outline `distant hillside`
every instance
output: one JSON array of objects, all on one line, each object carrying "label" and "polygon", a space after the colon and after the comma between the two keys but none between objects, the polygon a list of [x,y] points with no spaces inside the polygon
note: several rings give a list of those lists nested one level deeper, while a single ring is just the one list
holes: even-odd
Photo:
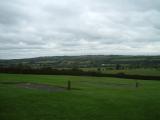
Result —
[{"label": "distant hillside", "polygon": [[17,66],[28,67],[39,68],[43,67],[60,68],[87,68],[100,67],[104,67],[109,69],[113,69],[117,67],[117,66],[121,66],[123,68],[159,68],[160,66],[160,56],[132,56],[114,55],[85,55],[83,56],[61,56],[45,57],[41,57],[25,59],[20,59],[4,60],[0,60],[0,67],[13,67]]}]

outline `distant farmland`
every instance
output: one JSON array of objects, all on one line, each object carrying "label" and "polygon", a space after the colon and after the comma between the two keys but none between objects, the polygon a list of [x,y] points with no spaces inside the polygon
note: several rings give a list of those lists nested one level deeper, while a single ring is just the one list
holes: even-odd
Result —
[{"label": "distant farmland", "polygon": [[[87,55],[85,56],[63,56],[43,57],[24,59],[2,60],[0,60],[0,72],[13,73],[28,73],[33,74],[37,73],[39,74],[68,75],[77,75],[102,76],[106,76],[104,75],[97,75],[100,74],[112,74],[107,76],[109,76],[120,75],[125,78],[129,75],[130,76],[126,78],[135,78],[131,76],[135,75],[142,76],[142,77],[135,77],[142,79],[144,75],[146,80],[148,78],[145,76],[155,77],[153,76],[157,77],[160,76],[160,56],[133,56],[113,55]],[[91,73],[83,73],[85,72],[89,72]],[[152,78],[147,77],[151,80]],[[155,78],[158,79],[160,78]]]},{"label": "distant farmland", "polygon": [[7,67],[11,66],[13,67],[17,66],[22,67],[27,67],[40,68],[44,67],[59,68],[93,68],[104,67],[107,69],[126,69],[145,68],[156,68],[156,69],[160,68],[160,56],[131,56],[113,55],[87,55],[85,56],[60,56],[46,57],[42,57],[26,59],[22,59],[4,60],[0,60],[0,67]]}]

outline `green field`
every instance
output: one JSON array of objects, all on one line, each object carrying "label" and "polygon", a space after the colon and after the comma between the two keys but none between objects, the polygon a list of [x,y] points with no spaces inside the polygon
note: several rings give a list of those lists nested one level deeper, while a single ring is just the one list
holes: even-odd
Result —
[{"label": "green field", "polygon": [[106,69],[105,73],[117,74],[118,73],[124,73],[130,75],[137,75],[152,76],[160,76],[160,70],[158,69],[144,69],[140,68],[142,69],[132,69],[118,70],[109,70],[107,71]]},{"label": "green field", "polygon": [[[137,75],[152,76],[160,76],[160,69],[148,68],[143,69],[145,68],[131,69],[116,70],[112,70],[106,69],[102,67],[103,68],[100,68],[102,73],[113,74],[123,73],[129,75]],[[81,70],[88,71],[97,71],[98,68],[81,68]]]},{"label": "green field", "polygon": [[[160,81],[146,81],[138,80],[139,84],[138,88],[135,87],[135,80],[124,79],[104,77],[91,77],[69,76],[40,75],[1,74],[0,75],[0,120],[160,120]],[[63,87],[67,87],[67,82],[69,79],[71,81],[71,85],[73,89],[56,92],[51,92],[44,90],[34,89],[30,89],[18,87],[14,84],[5,84],[3,83],[25,82],[46,84]]]}]

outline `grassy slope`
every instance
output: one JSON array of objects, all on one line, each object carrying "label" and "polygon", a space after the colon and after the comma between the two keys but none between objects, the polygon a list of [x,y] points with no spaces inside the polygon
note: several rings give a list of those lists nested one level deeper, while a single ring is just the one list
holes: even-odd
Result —
[{"label": "grassy slope", "polygon": [[[54,92],[52,93],[40,90],[31,90],[22,88],[18,88],[12,85],[4,85],[0,84],[0,119],[3,120],[107,120],[105,119],[112,120],[155,120],[160,119],[160,81],[140,81],[141,87],[136,89],[134,81],[130,80],[124,80],[116,78],[109,78],[87,77],[63,76],[39,75],[28,75],[0,74],[0,82],[5,81],[25,81],[41,83],[45,83],[63,86],[67,85],[66,84],[67,80],[71,80],[74,87],[80,90],[74,90],[62,92]],[[128,84],[123,86],[116,86],[113,84]]]},{"label": "grassy slope", "polygon": [[160,56],[133,56],[115,55],[83,55],[81,56],[59,56],[45,57],[41,57],[26,59],[20,59],[4,60],[0,60],[0,66],[9,66],[13,67],[13,65],[24,66],[29,66],[38,68],[44,66],[42,67],[47,67],[49,66],[55,68],[64,68],[81,67],[102,67],[102,64],[108,65],[111,67],[115,66],[116,64],[120,64],[124,66],[128,66],[129,65],[131,67],[139,65],[146,68],[147,66],[151,68],[157,67],[159,66],[160,68]]}]

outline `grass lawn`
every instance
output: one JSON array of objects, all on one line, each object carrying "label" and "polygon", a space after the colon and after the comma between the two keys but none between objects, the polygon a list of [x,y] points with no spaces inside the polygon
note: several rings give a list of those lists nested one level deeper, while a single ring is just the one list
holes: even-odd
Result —
[{"label": "grass lawn", "polygon": [[[137,89],[135,86],[135,82],[134,80],[114,78],[104,77],[91,77],[69,76],[40,75],[29,75],[7,74],[0,74],[0,120],[160,120],[160,81],[138,81],[140,85]],[[50,92],[43,90],[22,88],[18,87],[14,84],[1,84],[7,82],[25,82],[54,85],[62,87],[66,87],[67,82],[69,79],[71,82],[71,86],[75,89],[69,90],[71,91],[66,90],[58,92]]]}]

